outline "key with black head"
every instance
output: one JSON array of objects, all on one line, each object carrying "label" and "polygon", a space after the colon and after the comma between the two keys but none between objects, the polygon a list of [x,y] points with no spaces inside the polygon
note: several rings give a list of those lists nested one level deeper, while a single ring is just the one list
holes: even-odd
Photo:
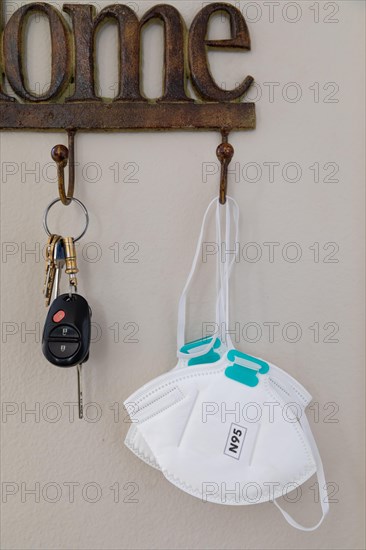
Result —
[{"label": "key with black head", "polygon": [[83,296],[75,293],[69,293],[60,295],[52,302],[45,322],[42,341],[42,350],[44,355],[48,361],[57,366],[65,368],[78,366],[78,385],[79,407],[79,417],[82,418],[83,414],[82,407],[81,370],[81,365],[88,360],[91,335],[91,311],[87,302]]}]

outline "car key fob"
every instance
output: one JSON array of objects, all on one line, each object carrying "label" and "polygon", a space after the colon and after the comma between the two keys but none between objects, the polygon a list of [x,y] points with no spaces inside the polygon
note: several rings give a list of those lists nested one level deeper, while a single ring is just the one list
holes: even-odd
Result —
[{"label": "car key fob", "polygon": [[42,351],[47,360],[53,364],[60,367],[70,367],[81,364],[88,360],[91,335],[91,311],[87,302],[84,297],[76,293],[59,295],[52,303],[49,309],[44,328],[42,342]]}]

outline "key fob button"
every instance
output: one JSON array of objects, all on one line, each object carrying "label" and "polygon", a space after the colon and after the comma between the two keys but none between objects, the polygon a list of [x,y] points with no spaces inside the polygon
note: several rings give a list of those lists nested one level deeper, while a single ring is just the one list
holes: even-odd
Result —
[{"label": "key fob button", "polygon": [[58,310],[53,316],[53,320],[56,324],[57,323],[63,320],[66,314],[65,315],[65,311],[61,310]]},{"label": "key fob button", "polygon": [[80,338],[80,335],[78,331],[74,328],[70,326],[66,325],[59,325],[50,332],[49,337],[52,338]]},{"label": "key fob button", "polygon": [[74,355],[78,351],[80,344],[79,342],[55,341],[56,342],[49,341],[48,346],[50,353],[57,358],[64,359],[68,358]]}]

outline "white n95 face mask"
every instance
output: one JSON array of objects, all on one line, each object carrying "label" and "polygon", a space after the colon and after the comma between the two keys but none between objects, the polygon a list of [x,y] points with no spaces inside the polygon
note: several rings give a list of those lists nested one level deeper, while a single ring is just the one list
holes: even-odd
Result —
[{"label": "white n95 face mask", "polygon": [[[272,364],[269,374],[269,384],[275,393],[279,393],[286,405],[286,407],[292,404],[294,409],[299,412],[300,415],[304,414],[305,409],[311,401],[311,396],[304,387],[284,371]],[[154,455],[145,440],[139,429],[139,424],[135,414],[139,410],[139,406],[134,402],[128,400],[125,404],[131,416],[131,426],[126,437],[125,442],[126,446],[142,460],[151,466],[157,469],[161,469]],[[139,390],[138,394],[140,399],[145,395],[150,393],[154,385],[154,381],[147,384]],[[159,381],[163,382],[167,376],[166,374],[159,377]],[[182,363],[179,363],[172,372],[183,366]],[[204,363],[208,369],[212,366],[211,362]],[[194,368],[190,367],[189,372],[193,374]]]},{"label": "white n95 face mask", "polygon": [[[310,394],[293,378],[273,364],[235,350],[229,338],[224,339],[222,334],[184,345],[185,309],[187,292],[198,261],[206,218],[210,207],[216,203],[216,226],[218,239],[221,243],[220,207],[215,199],[206,211],[192,268],[179,305],[178,336],[178,364],[174,369],[145,385],[124,402],[133,422],[126,439],[126,445],[138,456],[152,466],[160,470],[169,481],[184,491],[205,501],[234,505],[242,505],[273,501],[290,524],[299,529],[314,530],[320,525],[328,510],[324,474],[320,457],[305,414],[305,408],[311,400]],[[309,528],[303,527],[292,519],[275,500],[293,490],[310,478],[316,472],[318,477],[323,513],[323,517],[316,526]],[[218,292],[216,304],[216,325],[228,327],[228,282],[234,259],[224,268],[218,261]],[[231,217],[234,221],[236,243],[238,230],[238,206],[229,197],[226,206],[226,243],[229,244]]]}]

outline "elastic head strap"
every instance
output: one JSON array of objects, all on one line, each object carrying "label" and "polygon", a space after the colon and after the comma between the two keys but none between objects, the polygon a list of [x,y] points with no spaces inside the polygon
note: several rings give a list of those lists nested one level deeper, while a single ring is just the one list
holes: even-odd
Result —
[{"label": "elastic head strap", "polygon": [[[227,203],[221,206],[217,198],[212,200],[205,211],[195,253],[190,272],[180,298],[178,310],[177,345],[178,349],[177,353],[178,357],[191,358],[198,357],[207,353],[212,346],[211,341],[205,346],[200,346],[199,351],[187,353],[183,353],[180,351],[185,343],[186,308],[187,296],[194,275],[197,268],[198,261],[202,248],[203,237],[209,212],[212,206],[216,203],[216,238],[220,251],[222,242],[221,237],[222,233],[221,226],[221,212],[223,211],[226,216],[226,251],[230,249],[231,218],[233,215],[235,231],[234,238],[236,243],[238,238],[239,209],[237,203],[231,197],[227,197]],[[228,295],[228,284],[231,271],[236,256],[228,262],[221,262],[221,254],[218,252],[217,257],[216,268],[218,281],[216,303],[216,323],[219,329],[228,326],[228,316],[229,312]]]},{"label": "elastic head strap", "polygon": [[293,527],[300,530],[309,532],[317,529],[322,523],[329,511],[329,504],[326,481],[321,457],[315,440],[312,433],[305,411],[304,409],[300,422],[301,426],[310,446],[315,461],[317,472],[317,479],[319,490],[319,497],[322,511],[322,515],[319,521],[314,526],[306,527],[300,524],[274,500],[274,504],[280,511],[288,523]]},{"label": "elastic head strap", "polygon": [[[218,316],[219,335],[221,340],[225,345],[228,351],[234,348],[230,335],[229,328],[229,281],[233,266],[237,258],[237,251],[236,247],[238,242],[239,234],[239,207],[234,199],[230,199],[227,203],[225,235],[225,254],[223,253],[222,248],[223,243],[220,235],[219,243],[221,244],[220,256],[218,260],[220,268],[220,290],[218,300],[221,304],[219,318]],[[231,237],[231,231],[232,219],[234,228],[233,240]],[[231,255],[230,261],[227,261],[227,254]],[[234,249],[229,248],[234,244]],[[221,223],[219,223],[220,230],[221,232]]]}]

